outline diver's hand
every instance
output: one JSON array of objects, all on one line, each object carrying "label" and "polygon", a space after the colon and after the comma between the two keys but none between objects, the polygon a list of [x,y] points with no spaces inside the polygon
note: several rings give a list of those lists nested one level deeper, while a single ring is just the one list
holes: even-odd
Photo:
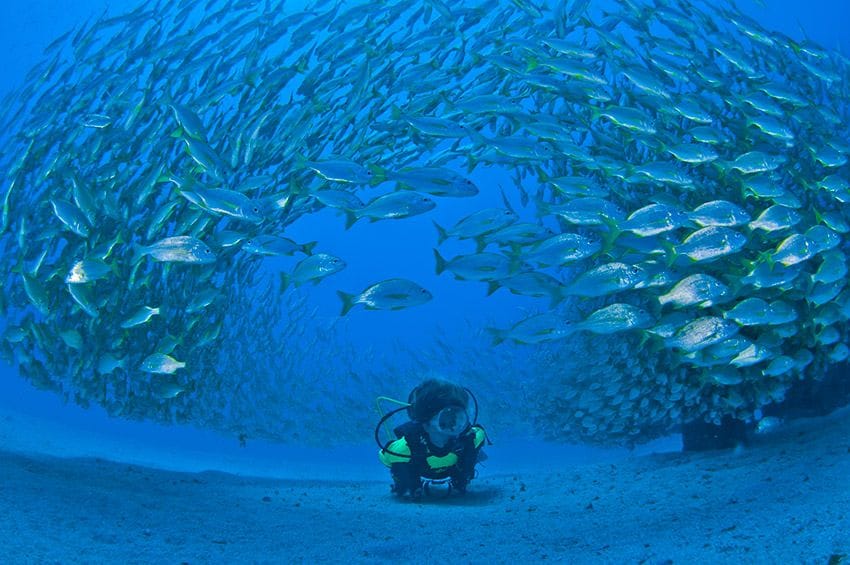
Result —
[{"label": "diver's hand", "polygon": [[418,500],[422,498],[424,493],[422,481],[420,480],[419,484],[409,485],[409,486],[397,481],[391,485],[391,492],[400,498],[405,498],[409,495],[410,500]]},{"label": "diver's hand", "polygon": [[410,493],[411,497],[416,497],[416,492],[419,491],[421,497],[422,485],[422,479],[410,463],[394,463],[391,468],[391,472],[393,480],[391,491],[399,497],[403,497]]},{"label": "diver's hand", "polygon": [[392,485],[391,490],[398,498],[403,499],[408,499],[412,501],[417,501],[423,499],[424,491],[422,486],[420,486],[415,488],[405,489],[398,488],[397,485]]},{"label": "diver's hand", "polygon": [[466,495],[467,491],[467,487],[464,483],[464,485],[452,485],[451,493],[458,496],[462,496]]}]

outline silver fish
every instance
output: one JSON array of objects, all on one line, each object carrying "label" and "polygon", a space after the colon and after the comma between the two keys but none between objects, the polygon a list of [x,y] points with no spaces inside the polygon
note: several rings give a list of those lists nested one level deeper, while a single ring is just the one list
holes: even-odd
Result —
[{"label": "silver fish", "polygon": [[397,278],[389,279],[373,284],[358,294],[350,294],[340,291],[336,291],[343,303],[341,316],[346,315],[356,304],[363,304],[367,310],[396,310],[424,304],[432,299],[432,295],[428,290],[409,280]]},{"label": "silver fish", "polygon": [[196,238],[188,236],[173,236],[161,240],[148,246],[139,245],[135,246],[135,254],[134,263],[138,262],[145,256],[149,256],[158,261],[167,262],[179,262],[201,264],[215,263],[216,256],[208,246]]}]

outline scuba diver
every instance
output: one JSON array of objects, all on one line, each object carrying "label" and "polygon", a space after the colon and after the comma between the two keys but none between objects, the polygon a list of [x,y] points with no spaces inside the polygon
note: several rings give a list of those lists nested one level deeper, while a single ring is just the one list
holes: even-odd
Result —
[{"label": "scuba diver", "polygon": [[[478,408],[477,401],[469,389],[441,379],[427,379],[410,392],[407,403],[381,397],[378,401],[387,400],[403,405],[383,416],[376,427],[375,436],[380,447],[379,460],[390,469],[393,482],[390,490],[401,498],[410,493],[411,498],[418,499],[424,494],[431,494],[432,485],[444,486],[446,497],[453,492],[464,494],[470,481],[476,476],[475,465],[487,457],[481,449],[485,441],[490,444],[485,431],[477,422]],[[390,417],[405,409],[411,420],[393,429],[396,439],[383,445],[378,435],[381,427]],[[471,421],[468,411],[470,397],[476,410]]]}]

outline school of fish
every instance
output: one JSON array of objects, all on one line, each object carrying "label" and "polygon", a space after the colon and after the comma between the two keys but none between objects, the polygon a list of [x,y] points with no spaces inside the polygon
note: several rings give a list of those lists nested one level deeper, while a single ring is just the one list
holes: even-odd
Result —
[{"label": "school of fish", "polygon": [[[35,385],[127,417],[188,421],[244,434],[252,398],[287,395],[284,374],[300,374],[323,346],[281,322],[282,291],[315,283],[330,284],[348,260],[323,251],[321,233],[309,242],[287,238],[287,225],[327,208],[338,210],[344,226],[416,217],[499,188],[475,179],[501,173],[503,206],[481,208],[449,226],[435,222],[434,269],[463,281],[484,282],[488,293],[507,292],[539,298],[540,311],[507,327],[485,328],[493,344],[533,346],[535,401],[525,419],[552,438],[599,443],[639,443],[695,419],[718,422],[725,416],[751,421],[759,407],[781,400],[796,380],[817,379],[827,365],[847,361],[850,288],[846,288],[849,185],[848,59],[838,53],[765,29],[726,0],[610,0],[560,0],[315,2],[295,11],[278,0],[158,1],[118,16],[96,18],[52,42],[22,88],[4,99],[0,239],[3,280],[0,311],[6,323],[0,353]],[[343,317],[353,308],[400,309],[427,303],[433,294],[414,280],[392,278],[338,291]],[[297,256],[297,266],[260,292],[263,257]],[[268,414],[260,435],[280,439],[293,432]],[[334,374],[327,374],[325,390],[310,389],[306,396],[332,398]],[[261,370],[271,377],[249,383],[232,375]],[[493,376],[472,369],[467,375],[472,388]],[[270,359],[256,360],[258,340],[266,345]],[[324,417],[333,407],[309,405]],[[309,320],[303,304],[294,319]]]}]

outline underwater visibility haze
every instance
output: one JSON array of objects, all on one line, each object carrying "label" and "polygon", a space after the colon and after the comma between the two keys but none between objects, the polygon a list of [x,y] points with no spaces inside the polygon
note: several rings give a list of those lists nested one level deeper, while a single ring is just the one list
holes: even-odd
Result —
[{"label": "underwater visibility haze", "polygon": [[[381,395],[402,401],[426,377],[447,378],[473,391],[494,459],[502,438],[522,455],[522,441],[627,450],[679,434],[694,429],[733,435],[731,446],[774,431],[790,424],[795,415],[824,415],[804,403],[830,395],[830,409],[848,401],[850,290],[846,285],[850,207],[849,6],[842,2],[650,0],[503,0],[498,2],[213,0],[160,2],[77,2],[75,12],[45,2],[5,4],[0,117],[0,240],[3,383],[9,409],[25,387],[111,418],[212,431],[231,445],[284,444],[333,465],[333,449],[368,442],[381,415],[374,402]],[[475,498],[465,506],[426,506],[435,517],[461,509],[474,521],[501,505],[499,483],[479,482],[487,496]],[[828,527],[810,558],[844,562],[848,536]],[[717,556],[672,544],[665,552],[615,554],[628,561]],[[189,553],[187,561],[287,561],[286,555]],[[549,556],[575,562],[613,559],[584,537],[585,548]],[[410,508],[378,489],[372,497],[410,518]],[[801,559],[806,551],[779,548],[772,558]],[[644,494],[624,475],[610,488]],[[383,477],[374,448],[361,452]],[[317,559],[323,555],[294,552],[289,559]],[[363,560],[396,559],[364,550]],[[492,468],[515,473],[505,458]]]}]

